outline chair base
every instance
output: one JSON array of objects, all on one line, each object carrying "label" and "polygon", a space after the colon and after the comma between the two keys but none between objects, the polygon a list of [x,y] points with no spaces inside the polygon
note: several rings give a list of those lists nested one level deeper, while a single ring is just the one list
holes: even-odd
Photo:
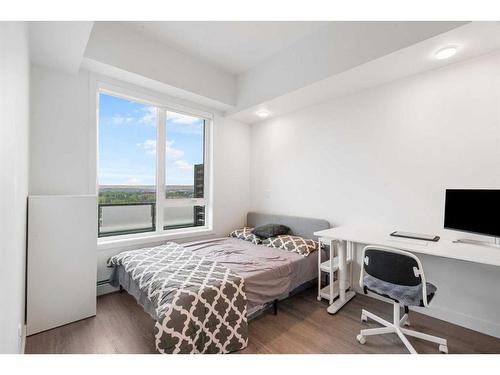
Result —
[{"label": "chair base", "polygon": [[405,313],[401,319],[400,316],[400,304],[396,302],[393,305],[394,310],[393,321],[392,323],[383,319],[372,313],[363,309],[361,316],[361,321],[367,321],[369,318],[384,326],[379,328],[365,329],[360,331],[360,333],[356,338],[360,344],[365,344],[367,335],[368,336],[378,335],[392,333],[396,333],[411,354],[418,354],[406,337],[407,336],[414,337],[439,344],[439,351],[447,355],[448,351],[447,340],[445,339],[434,336],[411,330],[403,327],[410,325],[408,314]]}]

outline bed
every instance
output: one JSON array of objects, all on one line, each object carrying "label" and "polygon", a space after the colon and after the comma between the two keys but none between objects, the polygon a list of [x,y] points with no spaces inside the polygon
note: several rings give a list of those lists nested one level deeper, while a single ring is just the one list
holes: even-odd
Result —
[{"label": "bed", "polygon": [[[170,242],[162,246],[125,252],[111,258],[108,264],[114,268],[110,281],[111,285],[120,286],[133,296],[155,320],[156,349],[161,353],[227,353],[247,347],[248,337],[247,330],[248,318],[256,315],[268,305],[291,294],[295,290],[317,278],[317,251],[306,257],[288,251],[255,244],[239,239],[227,237],[179,244]],[[329,223],[325,220],[250,212],[247,216],[247,226],[255,227],[270,223],[287,225],[291,230],[292,234],[306,238],[315,238],[313,232],[329,228]]]}]

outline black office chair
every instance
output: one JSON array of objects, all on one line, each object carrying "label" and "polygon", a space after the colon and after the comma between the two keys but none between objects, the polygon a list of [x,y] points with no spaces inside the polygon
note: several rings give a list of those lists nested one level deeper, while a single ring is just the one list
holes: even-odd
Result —
[{"label": "black office chair", "polygon": [[[360,279],[360,285],[365,294],[373,293],[389,299],[393,302],[393,323],[389,322],[363,309],[360,320],[365,321],[370,318],[385,327],[361,330],[357,338],[361,344],[365,344],[367,336],[391,333],[396,333],[412,355],[417,353],[406,337],[406,335],[433,342],[439,344],[439,352],[448,354],[447,340],[404,328],[404,326],[409,326],[408,306],[416,306],[427,307],[434,296],[437,289],[433,284],[426,282],[422,266],[418,258],[411,253],[402,250],[385,247],[373,246],[366,246],[363,251]],[[400,319],[400,309],[402,305],[406,313]]]}]

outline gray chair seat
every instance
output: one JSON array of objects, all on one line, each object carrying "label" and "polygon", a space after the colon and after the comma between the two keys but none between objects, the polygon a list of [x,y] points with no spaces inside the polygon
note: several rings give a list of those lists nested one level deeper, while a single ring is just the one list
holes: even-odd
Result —
[{"label": "gray chair seat", "polygon": [[[398,285],[383,281],[370,275],[365,275],[363,279],[364,287],[377,294],[387,297],[396,301],[405,306],[424,306],[422,299],[423,294],[422,291],[422,284],[415,286],[408,286]],[[438,287],[428,282],[426,284],[428,303],[432,299]]]}]

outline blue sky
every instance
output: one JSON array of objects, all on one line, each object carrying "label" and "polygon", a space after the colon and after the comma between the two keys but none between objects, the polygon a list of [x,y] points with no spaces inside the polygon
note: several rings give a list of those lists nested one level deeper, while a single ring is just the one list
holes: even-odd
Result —
[{"label": "blue sky", "polygon": [[[104,94],[100,94],[99,125],[99,185],[154,185],[156,177],[156,109],[153,107]],[[203,163],[203,120],[201,119],[167,111],[166,138],[166,172],[168,185],[193,185],[193,165]]]}]

